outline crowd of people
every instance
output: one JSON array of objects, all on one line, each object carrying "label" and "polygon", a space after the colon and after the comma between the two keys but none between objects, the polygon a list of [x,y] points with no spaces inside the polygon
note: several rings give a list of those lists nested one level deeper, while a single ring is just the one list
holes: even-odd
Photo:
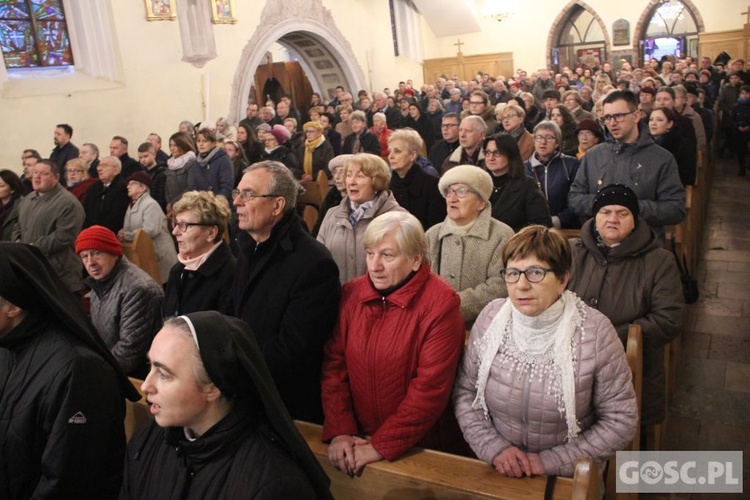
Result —
[{"label": "crowd of people", "polygon": [[[395,460],[415,445],[481,458],[505,476],[571,475],[576,457],[585,456],[602,463],[630,442],[639,424],[661,423],[665,411],[663,347],[680,332],[683,304],[679,271],[673,255],[664,248],[664,226],[679,224],[685,215],[685,187],[695,182],[696,158],[720,134],[718,155],[731,149],[744,176],[750,127],[750,77],[743,62],[682,58],[632,68],[627,62],[507,75],[477,74],[472,81],[443,78],[417,89],[407,80],[396,89],[352,94],[339,86],[329,100],[314,92],[310,103],[295,103],[286,94],[276,103],[250,103],[241,122],[180,123],[163,152],[161,136],[149,133],[131,159],[126,137],[113,136],[107,157],[92,143],[74,146],[72,126],[61,123],[54,131],[55,147],[47,159],[32,149],[22,151],[23,174],[0,170],[0,450],[15,450],[34,442],[16,469],[0,468],[0,479],[13,497],[40,495],[115,497],[124,478],[123,497],[168,496],[179,491],[211,496],[250,490],[303,498],[328,495],[326,479],[290,419],[321,423],[332,466],[353,477],[377,460]],[[136,397],[125,375],[141,378],[156,422],[136,434],[125,452],[121,426],[123,397]],[[644,337],[644,406],[639,415],[624,350],[628,324],[641,324]],[[321,175],[332,181],[311,231],[300,216],[301,185]],[[153,241],[159,272],[158,281],[127,259],[122,248],[141,231]],[[86,438],[80,431],[90,425],[98,429],[97,443],[78,464]],[[45,412],[18,411],[23,400],[44,406]],[[580,229],[580,238],[570,241],[555,229]]]}]

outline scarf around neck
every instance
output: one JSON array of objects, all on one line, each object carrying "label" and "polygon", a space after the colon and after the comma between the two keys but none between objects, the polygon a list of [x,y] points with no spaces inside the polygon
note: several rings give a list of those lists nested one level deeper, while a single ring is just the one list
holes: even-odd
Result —
[{"label": "scarf around neck", "polygon": [[317,138],[311,141],[305,141],[305,147],[303,163],[303,168],[304,174],[312,176],[313,170],[313,152],[326,138],[322,135]]},{"label": "scarf around neck", "polygon": [[206,154],[201,154],[198,160],[199,165],[206,167],[217,153],[222,149],[217,146],[212,149],[211,151]]},{"label": "scarf around neck", "polygon": [[358,222],[362,219],[369,209],[373,207],[375,203],[375,199],[359,204],[349,200],[350,208],[349,221],[354,228]]},{"label": "scarf around neck", "polygon": [[509,298],[502,306],[481,338],[475,340],[479,365],[476,384],[477,393],[471,408],[483,410],[486,418],[490,417],[485,398],[485,392],[493,362],[498,355],[502,365],[507,366],[510,372],[529,373],[529,378],[548,379],[561,415],[565,416],[568,429],[567,440],[577,437],[581,430],[576,419],[574,334],[577,329],[582,329],[585,318],[585,305],[574,293],[566,290],[557,302],[539,315],[531,318],[516,310]]},{"label": "scarf around neck", "polygon": [[172,157],[167,160],[167,166],[169,170],[174,171],[178,170],[184,167],[191,161],[197,157],[193,151],[189,151],[178,158]]}]

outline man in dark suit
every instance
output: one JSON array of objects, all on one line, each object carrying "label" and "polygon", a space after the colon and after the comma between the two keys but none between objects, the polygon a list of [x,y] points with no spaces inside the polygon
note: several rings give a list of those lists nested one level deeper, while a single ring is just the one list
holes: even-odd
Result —
[{"label": "man in dark suit", "polygon": [[129,156],[128,151],[128,140],[121,136],[114,136],[111,141],[110,146],[110,154],[120,159],[122,179],[126,179],[135,172],[143,170],[138,161]]},{"label": "man in dark suit", "polygon": [[69,124],[60,124],[55,127],[54,138],[55,148],[51,151],[50,159],[57,167],[61,174],[60,182],[64,186],[66,186],[65,164],[70,160],[79,157],[79,149],[69,141],[72,139],[73,129]]},{"label": "man in dark suit", "polygon": [[236,238],[238,253],[234,287],[235,315],[249,324],[260,345],[272,376],[292,418],[322,424],[323,417],[320,390],[320,373],[324,345],[332,332],[337,317],[340,289],[338,269],[329,251],[305,230],[296,211],[298,184],[287,167],[278,162],[267,161],[254,164],[246,170],[233,196],[237,211],[240,233]]}]

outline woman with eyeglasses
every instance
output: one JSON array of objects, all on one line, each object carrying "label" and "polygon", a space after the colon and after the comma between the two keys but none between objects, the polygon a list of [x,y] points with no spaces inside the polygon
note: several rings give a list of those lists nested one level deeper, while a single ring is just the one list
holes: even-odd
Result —
[{"label": "woman with eyeglasses", "polygon": [[177,242],[178,252],[178,262],[171,268],[166,288],[163,309],[163,317],[176,316],[199,311],[214,310],[226,314],[233,314],[233,283],[236,261],[223,237],[231,215],[228,200],[208,191],[189,191],[173,206],[172,234]]},{"label": "woman with eyeglasses", "polygon": [[514,234],[512,229],[504,223],[492,218],[489,199],[493,189],[492,179],[488,173],[472,165],[459,165],[447,171],[441,178],[438,186],[447,206],[447,215],[444,221],[432,227],[426,232],[427,244],[427,258],[434,273],[443,277],[458,293],[461,300],[461,315],[469,328],[480,312],[491,300],[507,296],[507,290],[500,274],[503,264],[501,256],[505,243]]},{"label": "woman with eyeglasses", "polygon": [[557,124],[552,121],[543,121],[536,126],[534,132],[535,151],[529,161],[525,162],[526,175],[534,180],[545,199],[552,218],[552,226],[558,228],[580,228],[579,218],[569,209],[567,200],[569,190],[576,176],[579,166],[579,159],[560,152],[562,134]]},{"label": "woman with eyeglasses", "polygon": [[364,232],[375,217],[391,211],[407,211],[400,206],[389,189],[391,178],[391,172],[386,162],[378,156],[367,153],[358,153],[350,158],[344,165],[344,176],[346,187],[346,194],[339,205],[328,210],[317,235],[317,240],[327,247],[339,269],[339,277],[342,285],[367,271],[366,254],[363,242]]},{"label": "woman with eyeglasses", "polygon": [[506,104],[499,117],[505,133],[513,137],[517,141],[519,148],[521,157],[523,161],[528,160],[532,155],[534,151],[534,142],[532,134],[524,127],[526,113],[522,107],[514,101],[511,101]]},{"label": "woman with eyeglasses", "polygon": [[89,177],[87,171],[87,162],[82,158],[74,158],[65,163],[65,173],[67,182],[66,186],[69,191],[85,206],[86,197],[89,189],[99,179]]},{"label": "woman with eyeglasses", "polygon": [[[621,184],[612,184],[602,188],[595,197],[592,210],[594,217],[582,225],[581,238],[572,241],[572,272],[568,289],[576,293],[588,304],[607,316],[614,325],[622,344],[626,345],[629,323],[641,325],[643,336],[643,391],[641,415],[641,425],[653,425],[664,421],[666,406],[664,360],[664,346],[681,332],[684,300],[680,274],[672,252],[661,248],[657,235],[640,216],[639,199],[630,188]],[[642,436],[642,445],[646,435],[645,431]]]},{"label": "woman with eyeglasses", "polygon": [[485,138],[483,146],[485,165],[491,176],[493,184],[493,190],[489,200],[492,206],[492,217],[509,225],[515,232],[528,225],[539,224],[551,227],[552,221],[547,203],[534,180],[526,176],[525,169],[516,140],[512,136],[505,134]]},{"label": "woman with eyeglasses", "polygon": [[477,455],[504,476],[519,477],[534,475],[573,476],[575,460],[581,457],[592,458],[600,467],[619,450],[624,449],[633,438],[638,422],[638,408],[626,356],[612,323],[600,312],[589,307],[573,293],[565,290],[570,276],[571,252],[567,238],[543,226],[532,226],[523,229],[506,243],[501,255],[506,267],[501,272],[510,298],[494,300],[485,307],[474,324],[459,370],[453,395],[457,418],[466,440]]}]

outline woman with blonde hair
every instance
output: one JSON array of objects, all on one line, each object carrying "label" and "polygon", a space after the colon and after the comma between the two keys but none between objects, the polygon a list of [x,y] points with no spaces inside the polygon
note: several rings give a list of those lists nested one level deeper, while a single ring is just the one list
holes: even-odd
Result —
[{"label": "woman with blonde hair", "polygon": [[175,316],[203,310],[214,310],[226,314],[233,314],[233,281],[236,261],[223,237],[228,227],[231,211],[227,200],[209,191],[188,191],[173,207],[172,234],[177,242],[178,251],[177,262],[170,270],[164,298],[163,316]]},{"label": "woman with blonde hair", "polygon": [[325,245],[331,253],[339,268],[339,276],[342,284],[364,273],[366,269],[365,249],[362,240],[366,229],[375,217],[390,211],[407,211],[399,205],[390,191],[391,172],[384,160],[378,156],[367,153],[358,153],[351,158],[344,164],[344,176],[346,184],[346,195],[338,206],[330,209],[325,216],[316,239]]}]

